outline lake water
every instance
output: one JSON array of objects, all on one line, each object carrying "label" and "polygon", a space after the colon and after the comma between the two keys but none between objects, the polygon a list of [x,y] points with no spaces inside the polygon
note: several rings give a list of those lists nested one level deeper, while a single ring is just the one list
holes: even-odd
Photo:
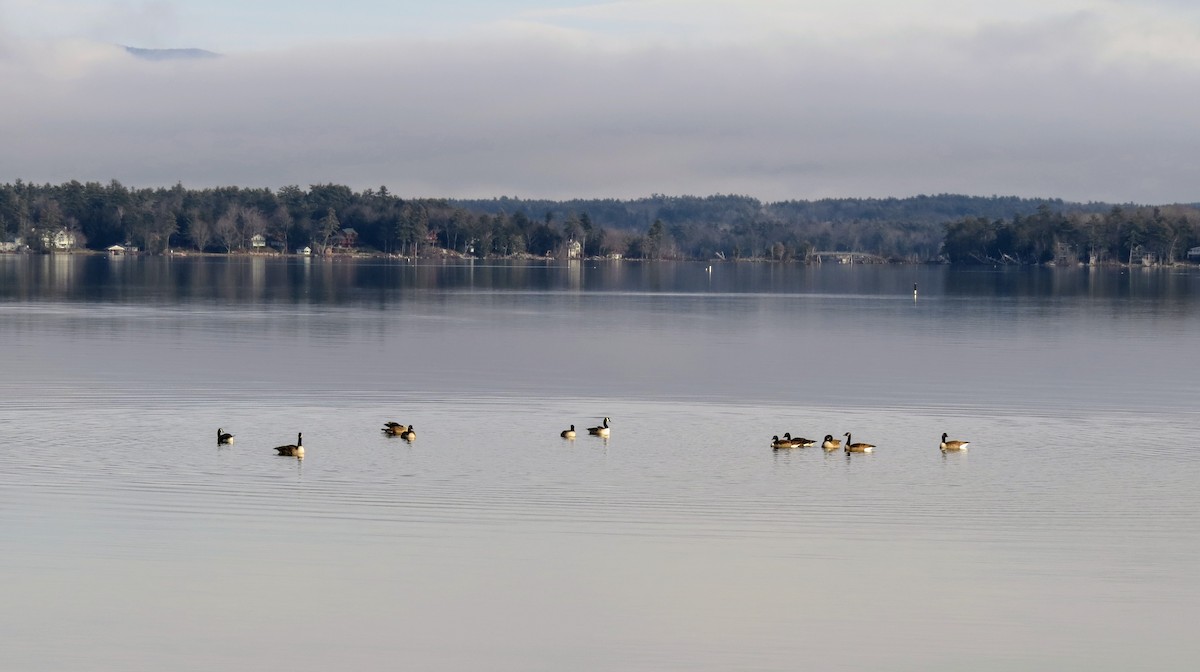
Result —
[{"label": "lake water", "polygon": [[[422,264],[377,261],[0,256],[0,586],[0,668],[7,670],[712,670],[1194,670],[1200,665],[1194,629],[1200,618],[1200,374],[1200,273],[1194,270],[976,269],[672,263]],[[787,432],[812,438],[847,433],[879,447],[870,455],[770,449],[771,436]],[[610,415],[612,438],[560,439],[563,428],[595,425]],[[415,425],[412,445],[379,432],[387,419]],[[277,457],[271,447],[293,442],[304,432],[305,460]],[[972,441],[967,453],[942,454],[940,433]],[[216,446],[217,427],[237,435],[234,446]]]}]

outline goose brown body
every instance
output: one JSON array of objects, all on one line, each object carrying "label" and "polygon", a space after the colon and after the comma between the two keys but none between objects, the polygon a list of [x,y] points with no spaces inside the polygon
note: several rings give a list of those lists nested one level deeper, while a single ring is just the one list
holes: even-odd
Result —
[{"label": "goose brown body", "polygon": [[792,438],[790,433],[785,433],[785,438],[791,441],[794,447],[810,447],[815,445],[817,441],[800,437]]},{"label": "goose brown body", "polygon": [[302,433],[298,433],[296,444],[292,444],[277,446],[275,449],[280,456],[285,456],[303,458],[304,456],[304,449],[302,443]]},{"label": "goose brown body", "polygon": [[969,441],[953,440],[947,440],[948,434],[943,432],[939,446],[939,448],[944,452],[965,451],[970,443]]},{"label": "goose brown body", "polygon": [[830,435],[826,435],[822,443],[822,448],[827,451],[832,451],[840,449],[842,446],[842,441],[839,439],[835,439]]},{"label": "goose brown body", "polygon": [[776,436],[772,436],[772,447],[778,449],[795,448],[806,447],[814,445],[815,441],[802,438],[792,438],[790,432],[785,434],[782,439]]}]

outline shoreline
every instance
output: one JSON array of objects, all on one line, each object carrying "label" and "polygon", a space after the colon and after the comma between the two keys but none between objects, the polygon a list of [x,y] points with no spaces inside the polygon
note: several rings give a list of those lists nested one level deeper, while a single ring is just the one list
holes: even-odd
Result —
[{"label": "shoreline", "polygon": [[656,259],[604,256],[577,257],[543,256],[526,253],[502,256],[494,255],[480,257],[438,248],[430,248],[432,252],[419,255],[407,255],[375,251],[344,251],[321,254],[237,251],[233,252],[215,252],[172,249],[162,253],[139,251],[112,252],[107,250],[80,249],[41,251],[24,250],[0,251],[0,256],[88,256],[127,257],[162,257],[319,259],[323,261],[372,260],[416,261],[420,260],[463,261],[498,261],[571,262],[575,261],[651,263],[662,262],[706,263],[712,265],[745,264],[794,264],[810,266],[951,266],[967,268],[1123,268],[1188,268],[1200,266],[1198,262],[1180,261],[1153,264],[1117,262],[1058,264],[1051,262],[1040,264],[1001,263],[987,264],[959,264],[938,260],[913,261],[886,259],[864,252],[824,253],[830,255],[845,254],[845,260],[856,254],[859,261],[807,261],[801,258],[789,259],[774,259],[762,257],[731,259],[660,258]]}]

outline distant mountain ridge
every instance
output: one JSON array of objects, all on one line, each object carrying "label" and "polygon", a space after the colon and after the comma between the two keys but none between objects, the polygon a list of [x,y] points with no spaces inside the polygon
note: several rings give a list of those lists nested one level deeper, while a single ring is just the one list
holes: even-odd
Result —
[{"label": "distant mountain ridge", "polygon": [[218,58],[222,54],[198,48],[180,48],[158,49],[141,48],[122,45],[126,52],[140,59],[152,61],[187,60]]}]

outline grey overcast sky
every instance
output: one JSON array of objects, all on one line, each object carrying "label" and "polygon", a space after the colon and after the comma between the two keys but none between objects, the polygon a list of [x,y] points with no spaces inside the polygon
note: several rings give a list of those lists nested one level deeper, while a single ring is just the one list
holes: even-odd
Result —
[{"label": "grey overcast sky", "polygon": [[[956,193],[1149,203],[1200,202],[1200,11],[1193,2],[1106,0],[845,0],[833,1],[739,0],[525,0],[410,2],[0,0],[0,181],[121,181],[130,186],[284,186],[334,182],[360,189],[384,185],[401,196],[562,198],[734,193],[770,200]],[[135,58],[115,45],[161,48],[196,47],[223,53],[218,59],[152,62]]]}]

